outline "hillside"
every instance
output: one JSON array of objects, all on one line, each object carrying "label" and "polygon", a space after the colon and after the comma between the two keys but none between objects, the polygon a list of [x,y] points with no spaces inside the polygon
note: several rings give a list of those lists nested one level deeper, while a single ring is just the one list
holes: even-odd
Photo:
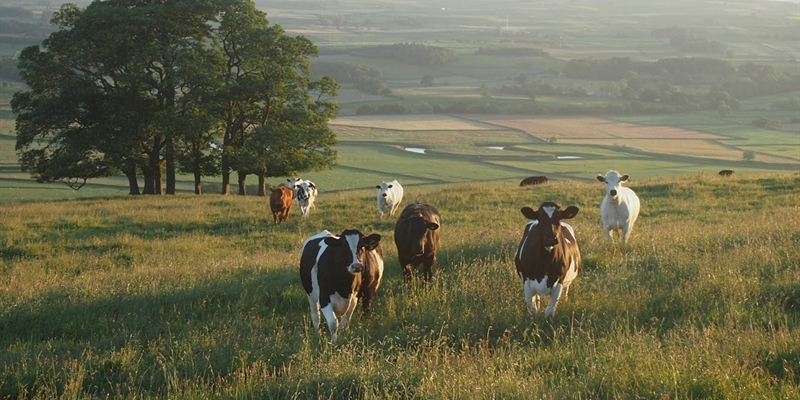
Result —
[{"label": "hillside", "polygon": [[[642,200],[642,213],[628,245],[604,243],[598,209],[603,193],[601,184],[561,181],[524,189],[513,183],[464,183],[408,188],[404,202],[425,201],[439,208],[443,220],[439,267],[431,284],[403,284],[392,237],[394,220],[377,218],[374,190],[321,193],[308,220],[302,223],[295,208],[286,225],[273,226],[265,198],[210,195],[150,196],[0,204],[0,373],[0,398],[513,398],[530,398],[532,392],[550,398],[796,398],[800,393],[800,175],[794,172],[724,178],[707,174],[635,180],[630,184]],[[368,320],[356,320],[335,346],[325,332],[312,332],[307,301],[298,279],[299,248],[305,238],[325,228],[337,232],[350,227],[382,234],[387,272]],[[518,210],[525,205],[536,207],[545,199],[582,209],[573,221],[585,266],[552,321],[527,313],[512,260],[526,221]]]}]

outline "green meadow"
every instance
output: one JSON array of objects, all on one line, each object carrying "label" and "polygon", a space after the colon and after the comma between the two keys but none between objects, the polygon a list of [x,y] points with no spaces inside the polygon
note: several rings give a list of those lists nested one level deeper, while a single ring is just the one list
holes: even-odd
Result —
[{"label": "green meadow", "polygon": [[[0,398],[46,399],[51,398],[276,398],[426,399],[435,398],[575,398],[608,399],[647,398],[797,398],[800,393],[800,181],[799,173],[764,173],[726,178],[705,174],[635,180],[630,185],[642,198],[642,213],[628,245],[606,243],[600,227],[599,204],[604,191],[598,182],[555,181],[542,186],[522,188],[511,182],[447,183],[406,188],[406,201],[428,201],[441,211],[443,222],[438,265],[433,282],[404,284],[393,242],[393,218],[378,220],[374,189],[321,193],[309,219],[303,222],[295,208],[286,224],[274,226],[264,199],[254,196],[189,195],[121,197],[0,204]],[[314,333],[297,269],[302,240],[324,228],[336,232],[353,227],[381,235],[386,263],[385,276],[368,319],[357,318],[334,345],[325,329]],[[560,303],[554,319],[528,314],[512,260],[526,221],[519,211],[522,206],[537,206],[546,200],[581,208],[573,224],[585,262],[567,300]]]}]

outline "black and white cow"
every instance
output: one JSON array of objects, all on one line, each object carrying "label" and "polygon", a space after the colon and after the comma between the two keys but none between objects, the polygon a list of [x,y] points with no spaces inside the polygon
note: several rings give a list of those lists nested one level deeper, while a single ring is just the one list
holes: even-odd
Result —
[{"label": "black and white cow", "polygon": [[319,329],[321,311],[326,320],[331,336],[331,341],[335,342],[338,333],[346,329],[358,302],[359,297],[363,297],[363,313],[368,313],[370,303],[380,282],[383,271],[383,260],[380,242],[381,236],[377,234],[366,235],[355,229],[347,229],[337,236],[326,230],[310,237],[303,244],[299,269],[302,285],[308,296],[312,322],[315,330]]},{"label": "black and white cow", "polygon": [[551,295],[550,301],[545,311],[545,316],[550,317],[555,314],[558,301],[562,296],[566,299],[570,285],[577,276],[581,266],[581,255],[573,228],[561,220],[573,218],[579,211],[577,207],[571,206],[562,211],[558,205],[552,202],[544,202],[536,212],[529,207],[523,207],[520,212],[531,221],[527,224],[515,258],[516,269],[523,284],[525,300],[532,314],[538,314],[540,297]]},{"label": "black and white cow", "polygon": [[296,200],[300,208],[302,219],[307,219],[310,210],[314,205],[317,193],[317,189],[313,182],[307,181],[303,181],[297,185],[297,188],[295,194]]}]

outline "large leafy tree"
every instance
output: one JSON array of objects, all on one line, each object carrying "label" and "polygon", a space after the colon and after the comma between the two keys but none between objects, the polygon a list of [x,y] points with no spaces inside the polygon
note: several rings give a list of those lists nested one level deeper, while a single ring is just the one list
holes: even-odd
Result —
[{"label": "large leafy tree", "polygon": [[283,176],[297,172],[324,167],[333,163],[336,154],[331,147],[338,143],[326,123],[334,114],[336,106],[327,99],[335,95],[338,86],[331,78],[309,81],[310,69],[309,58],[317,54],[317,48],[305,37],[288,37],[279,25],[269,25],[265,14],[255,9],[252,3],[233,0],[233,5],[222,14],[214,37],[225,61],[224,85],[216,94],[216,114],[220,121],[223,150],[221,162],[222,194],[230,194],[230,175],[234,170],[238,173],[239,194],[246,194],[246,176],[253,173],[259,176],[259,194],[266,194],[264,181],[266,176]]},{"label": "large leafy tree", "polygon": [[[11,105],[17,114],[17,147],[23,167],[41,182],[66,181],[78,188],[89,179],[124,173],[129,179],[131,194],[140,193],[137,176],[144,176],[144,193],[162,193],[162,170],[166,172],[166,193],[175,193],[176,170],[194,174],[196,193],[200,193],[200,177],[222,172],[224,193],[229,193],[229,171],[239,172],[240,192],[244,191],[244,177],[251,172],[263,176],[321,168],[333,163],[335,138],[326,126],[336,107],[326,99],[335,95],[336,85],[332,80],[309,81],[308,58],[316,54],[317,48],[304,37],[289,38],[278,25],[271,26],[250,0],[110,0],[93,2],[84,10],[67,3],[52,18],[59,29],[40,45],[23,50],[19,63],[21,75],[31,90],[15,95]],[[264,157],[283,157],[281,135],[263,133],[281,131],[276,125],[296,127],[291,139],[306,138],[306,147],[301,147],[314,165],[301,160],[286,161],[282,170]],[[218,134],[222,152],[212,150]]]}]

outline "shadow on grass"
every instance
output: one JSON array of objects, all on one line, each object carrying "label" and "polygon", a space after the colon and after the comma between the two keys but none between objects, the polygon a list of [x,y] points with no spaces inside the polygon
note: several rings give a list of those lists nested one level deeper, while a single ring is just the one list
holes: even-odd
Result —
[{"label": "shadow on grass", "polygon": [[[275,309],[288,316],[299,315],[301,311],[307,311],[306,303],[294,269],[265,271],[239,270],[224,279],[215,279],[173,287],[165,287],[138,294],[118,293],[103,297],[87,298],[65,289],[53,291],[10,308],[0,316],[0,347],[6,348],[17,342],[47,342],[53,340],[64,340],[70,342],[92,342],[93,345],[108,349],[118,347],[133,339],[144,343],[155,338],[168,336],[183,338],[191,336],[194,331],[225,327],[229,324],[274,314]],[[283,329],[275,326],[268,329]]]}]

